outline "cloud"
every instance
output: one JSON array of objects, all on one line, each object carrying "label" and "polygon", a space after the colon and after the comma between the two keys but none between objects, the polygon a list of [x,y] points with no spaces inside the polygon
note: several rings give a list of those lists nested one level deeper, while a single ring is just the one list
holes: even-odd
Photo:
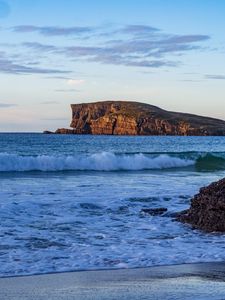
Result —
[{"label": "cloud", "polygon": [[[52,35],[57,34],[62,35],[66,32],[70,34],[77,32],[80,34],[89,34],[89,37],[96,37],[88,41],[84,40],[76,40],[76,44],[64,47],[47,44],[43,44],[36,42],[27,42],[22,44],[22,46],[42,53],[60,55],[65,57],[73,61],[79,61],[94,62],[98,63],[134,67],[154,68],[169,67],[175,67],[180,65],[180,59],[177,58],[191,51],[203,50],[202,43],[210,39],[210,35],[194,34],[185,35],[171,34],[166,34],[159,29],[148,25],[140,25],[132,24],[120,27],[113,31],[106,28],[101,28],[101,35],[98,28],[84,27],[69,27],[67,28],[25,25],[18,26],[14,27],[14,31],[19,32],[30,32],[37,31],[46,35]],[[77,85],[83,83],[79,81],[69,81],[67,82],[72,85]]]},{"label": "cloud", "polygon": [[38,32],[37,33],[47,36],[63,36],[78,35],[89,33],[92,31],[92,28],[88,27],[77,26],[71,27],[48,26],[41,26],[25,25],[22,25],[18,26],[12,27],[12,29],[14,32],[23,33]]},{"label": "cloud", "polygon": [[26,63],[21,63],[17,61],[21,59],[19,54],[11,55],[13,54],[9,55],[2,51],[0,51],[0,73],[13,74],[51,74],[55,75],[60,74],[70,74],[71,72],[72,71],[54,69],[48,68],[43,68],[38,66],[39,62],[29,62],[26,58]]},{"label": "cloud", "polygon": [[183,44],[199,42],[209,40],[210,38],[210,36],[208,35],[178,35],[171,37],[164,41],[162,42],[168,44]]},{"label": "cloud", "polygon": [[61,76],[47,76],[49,77],[45,77],[49,79],[54,79],[65,80],[69,80],[70,78],[71,77]]},{"label": "cloud", "polygon": [[69,79],[67,82],[68,85],[82,85],[85,81],[86,80],[80,79]]},{"label": "cloud", "polygon": [[225,80],[225,75],[210,75],[209,74],[205,75],[205,78],[208,79],[223,80]]},{"label": "cloud", "polygon": [[157,68],[164,66],[177,66],[178,62],[169,61],[165,57],[168,55],[179,55],[192,50],[200,49],[200,46],[196,43],[208,40],[210,36],[197,35],[179,36],[175,35],[169,37],[161,34],[152,37],[141,39],[136,39],[135,37],[131,39],[117,40],[107,41],[107,46],[100,46],[96,47],[92,46],[74,46],[65,48],[65,55],[72,57],[85,58],[87,61],[98,62],[105,64],[109,64],[140,67]]},{"label": "cloud", "polygon": [[9,59],[1,58],[0,56],[0,73],[17,74],[59,74],[70,73],[70,71],[59,70],[55,69],[46,68],[32,67],[16,63]]},{"label": "cloud", "polygon": [[43,51],[48,52],[57,51],[57,47],[56,46],[43,44],[36,42],[25,42],[21,44],[23,45],[23,46],[27,48],[36,50],[37,51]]},{"label": "cloud", "polygon": [[0,108],[6,108],[13,107],[17,106],[17,104],[9,103],[4,103],[0,102]]},{"label": "cloud", "polygon": [[89,59],[89,61],[98,62],[105,64],[121,65],[135,67],[157,68],[164,66],[175,66],[179,63],[162,60],[147,60],[137,59],[133,59],[130,57],[126,57],[118,55],[100,55]]},{"label": "cloud", "polygon": [[91,62],[96,62],[104,64],[122,65],[127,66],[153,68],[157,68],[165,66],[178,66],[180,62],[167,59],[167,56],[177,56],[190,51],[201,49],[200,43],[204,42],[210,39],[210,36],[198,34],[192,35],[186,35],[166,34],[154,27],[143,25],[126,25],[113,33],[119,35],[121,39],[107,39],[102,44],[100,43],[93,45],[83,45],[69,46],[64,48],[64,54],[72,58],[81,58]]},{"label": "cloud", "polygon": [[118,31],[118,32],[127,34],[138,35],[142,35],[151,34],[155,32],[160,31],[160,29],[151,26],[143,25],[128,25],[123,28],[119,30]]}]

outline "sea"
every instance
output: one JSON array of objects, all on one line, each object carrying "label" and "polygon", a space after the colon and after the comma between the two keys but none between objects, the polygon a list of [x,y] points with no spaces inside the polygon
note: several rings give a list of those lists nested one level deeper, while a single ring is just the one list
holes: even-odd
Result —
[{"label": "sea", "polygon": [[[175,221],[172,214],[188,208],[192,197],[204,186],[225,176],[225,137],[137,136],[50,135],[37,133],[0,133],[0,277],[68,271],[146,267],[150,266],[225,260],[225,235],[213,233],[207,234]],[[153,208],[166,208],[167,212],[162,215],[152,216],[144,211]]]}]

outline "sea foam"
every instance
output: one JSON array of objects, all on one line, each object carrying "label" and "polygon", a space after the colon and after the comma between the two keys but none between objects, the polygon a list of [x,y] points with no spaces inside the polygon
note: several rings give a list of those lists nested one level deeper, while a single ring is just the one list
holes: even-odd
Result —
[{"label": "sea foam", "polygon": [[83,155],[83,154],[72,156],[50,156],[46,155],[34,156],[23,156],[14,154],[0,153],[0,172],[13,171],[48,171],[81,170],[83,171],[88,170],[99,171],[140,170],[163,169],[184,167],[194,165],[196,161],[189,159],[185,159],[177,157],[173,157],[165,154],[161,154],[154,157],[149,156],[141,153],[137,154],[117,154],[109,152],[102,152],[100,153]]}]

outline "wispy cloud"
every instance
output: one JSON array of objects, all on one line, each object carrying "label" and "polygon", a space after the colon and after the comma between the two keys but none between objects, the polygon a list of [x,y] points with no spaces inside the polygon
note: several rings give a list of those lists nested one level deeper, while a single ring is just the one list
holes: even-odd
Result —
[{"label": "wispy cloud", "polygon": [[69,79],[67,82],[68,85],[72,85],[73,86],[74,85],[75,86],[84,84],[85,80],[81,79]]},{"label": "wispy cloud", "polygon": [[65,47],[48,44],[44,44],[34,41],[24,42],[22,46],[40,53],[62,55],[68,59],[74,61],[79,61],[94,62],[104,64],[120,65],[134,67],[154,68],[169,67],[177,67],[180,63],[180,56],[191,51],[203,50],[202,43],[210,39],[210,35],[195,34],[183,35],[171,34],[167,34],[158,28],[147,25],[131,24],[114,29],[102,28],[101,29],[87,26],[85,27],[73,27],[41,26],[24,25],[13,27],[14,32],[38,32],[45,35],[69,35],[76,34],[89,36],[90,38],[94,36],[94,39],[84,40],[77,40],[71,45]]},{"label": "wispy cloud", "polygon": [[72,78],[64,76],[59,76],[55,75],[57,76],[47,76],[44,78],[51,79],[64,80],[68,80]]},{"label": "wispy cloud", "polygon": [[208,79],[223,80],[225,80],[225,75],[212,75],[209,74],[205,75],[205,78]]},{"label": "wispy cloud", "polygon": [[128,34],[138,36],[148,35],[157,32],[161,30],[155,27],[144,25],[128,25],[117,31],[120,33]]},{"label": "wispy cloud", "polygon": [[201,49],[200,42],[207,41],[210,37],[206,35],[167,35],[160,33],[160,32],[152,36],[143,38],[137,38],[136,35],[139,32],[136,29],[134,38],[126,38],[118,40],[108,40],[104,46],[76,46],[66,47],[64,50],[65,55],[70,56],[68,57],[84,58],[88,61],[97,62],[105,64],[110,64],[119,65],[140,67],[157,68],[165,66],[178,66],[178,61],[168,60],[166,56],[171,55],[175,56],[194,50]]},{"label": "wispy cloud", "polygon": [[17,104],[9,103],[4,103],[0,102],[0,108],[6,108],[13,107],[17,106]]},{"label": "wispy cloud", "polygon": [[64,74],[71,73],[70,71],[54,69],[49,68],[45,68],[37,67],[35,63],[33,67],[29,62],[26,66],[26,64],[22,64],[17,62],[11,58],[8,58],[6,53],[4,52],[0,52],[0,73],[17,74]]},{"label": "wispy cloud", "polygon": [[43,51],[48,52],[57,51],[57,47],[56,46],[43,44],[36,42],[24,42],[22,45],[27,48],[32,49],[39,51]]},{"label": "wispy cloud", "polygon": [[59,74],[70,73],[70,71],[66,71],[54,69],[45,68],[33,67],[18,64],[13,62],[13,61],[6,59],[0,59],[0,73],[17,74]]},{"label": "wispy cloud", "polygon": [[23,33],[27,33],[36,32],[43,35],[48,36],[61,36],[80,35],[85,33],[89,33],[93,30],[91,27],[79,26],[69,27],[49,26],[43,26],[23,25],[19,25],[21,26],[16,26],[12,27],[12,29],[14,32]]}]

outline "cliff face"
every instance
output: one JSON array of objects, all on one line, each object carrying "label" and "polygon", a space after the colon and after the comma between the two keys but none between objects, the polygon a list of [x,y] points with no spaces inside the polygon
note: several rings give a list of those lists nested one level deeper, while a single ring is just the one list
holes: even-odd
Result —
[{"label": "cliff face", "polygon": [[59,129],[56,133],[92,134],[121,135],[225,135],[225,121],[188,114],[180,113],[166,111],[155,106],[137,102],[115,101],[106,101],[102,102],[77,104],[72,104],[72,121],[70,126],[74,129],[67,130],[63,129]]}]

